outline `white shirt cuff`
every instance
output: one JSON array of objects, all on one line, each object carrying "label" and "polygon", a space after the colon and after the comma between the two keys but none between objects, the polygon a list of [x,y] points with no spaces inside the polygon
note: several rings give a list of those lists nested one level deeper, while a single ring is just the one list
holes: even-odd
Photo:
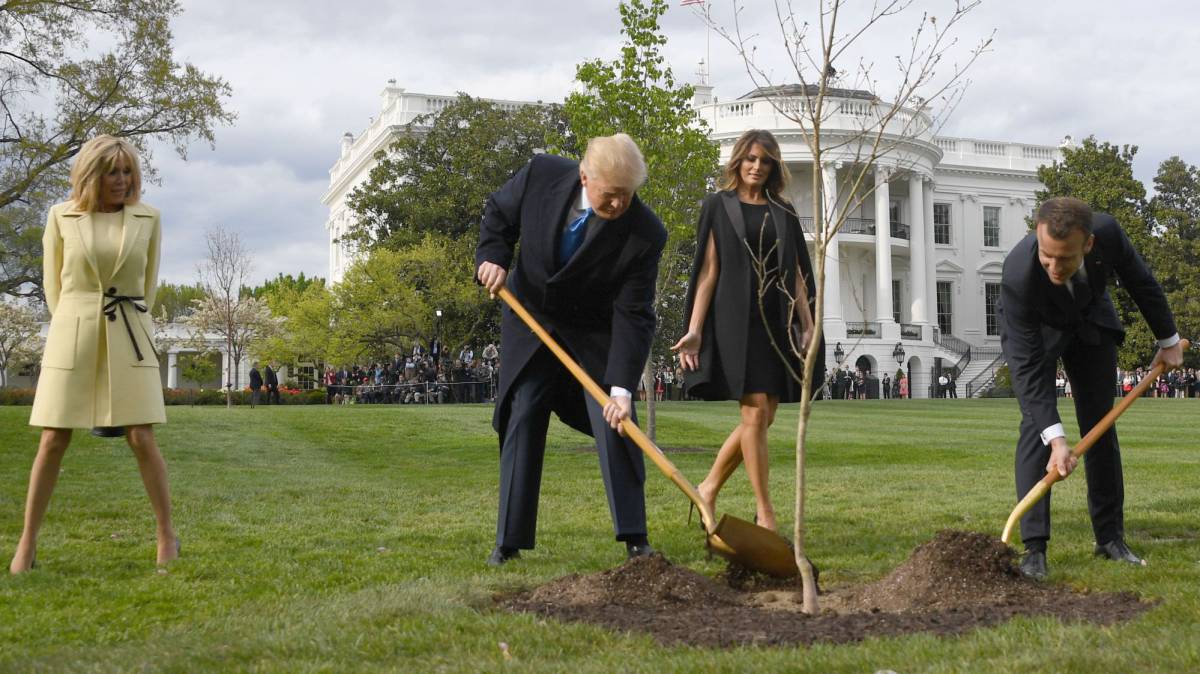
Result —
[{"label": "white shirt cuff", "polygon": [[1156,341],[1159,348],[1169,348],[1174,346],[1181,341],[1180,335],[1176,332],[1173,336]]},{"label": "white shirt cuff", "polygon": [[1049,445],[1054,438],[1065,437],[1065,431],[1062,423],[1058,423],[1046,428],[1046,429],[1041,432],[1041,439],[1044,445]]},{"label": "white shirt cuff", "polygon": [[610,392],[610,397],[618,397],[618,396],[630,398],[632,397],[630,391],[618,386],[612,386]]}]

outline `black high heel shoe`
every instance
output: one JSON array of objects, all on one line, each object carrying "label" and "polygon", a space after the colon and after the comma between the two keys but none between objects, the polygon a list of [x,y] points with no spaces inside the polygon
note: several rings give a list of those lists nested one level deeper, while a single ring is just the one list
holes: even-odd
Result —
[{"label": "black high heel shoe", "polygon": [[[689,511],[687,523],[690,527],[692,520],[693,511],[697,510],[696,504],[693,502],[689,502]],[[707,534],[708,532],[707,528],[706,528],[702,518],[701,518],[698,524],[700,530]]]}]

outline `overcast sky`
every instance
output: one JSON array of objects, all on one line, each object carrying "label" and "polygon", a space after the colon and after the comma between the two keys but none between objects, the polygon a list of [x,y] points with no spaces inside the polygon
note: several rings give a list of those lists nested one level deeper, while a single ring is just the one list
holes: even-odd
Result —
[{"label": "overcast sky", "polygon": [[[359,134],[379,111],[379,94],[388,79],[413,92],[558,102],[570,91],[576,64],[590,58],[614,59],[620,44],[620,19],[615,0],[526,0],[514,3],[341,0],[184,0],[184,13],[173,25],[178,57],[231,82],[236,124],[218,131],[215,149],[195,143],[185,163],[164,147],[154,153],[163,184],[147,186],[146,200],[164,211],[163,277],[168,282],[192,282],[203,252],[203,230],[215,224],[238,232],[254,253],[256,281],[287,273],[327,276],[327,212],[321,202],[343,132]],[[1187,2],[1130,3],[1123,0],[987,0],[955,31],[965,46],[996,32],[991,49],[970,69],[970,87],[943,134],[1026,143],[1058,144],[1066,134],[1139,145],[1136,175],[1149,185],[1160,161],[1174,154],[1200,165],[1200,135],[1195,133],[1200,62],[1192,53],[1200,40],[1200,6]],[[693,11],[674,0],[662,24],[668,39],[666,53],[678,80],[691,81],[706,50],[706,27]],[[876,63],[876,72],[887,77],[890,57],[904,50],[922,11],[948,18],[951,1],[917,0],[913,8],[867,34],[857,55]],[[778,32],[772,0],[749,0],[741,18],[747,32],[759,32],[760,55],[777,81],[792,81],[773,38]],[[738,56],[716,34],[711,39],[712,82],[720,99],[736,98],[753,87]],[[713,16],[732,27],[729,0],[713,0]],[[798,13],[817,3],[793,0]]]}]

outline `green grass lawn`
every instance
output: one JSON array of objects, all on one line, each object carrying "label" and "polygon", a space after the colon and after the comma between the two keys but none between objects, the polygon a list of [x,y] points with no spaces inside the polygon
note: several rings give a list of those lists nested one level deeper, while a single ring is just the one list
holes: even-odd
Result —
[{"label": "green grass lawn", "polygon": [[[1196,452],[1198,400],[1143,400],[1129,410],[1120,426],[1125,462],[1127,540],[1151,565],[1138,570],[1093,558],[1082,474],[1055,487],[1051,581],[1094,591],[1130,590],[1162,602],[1137,621],[1104,628],[1028,618],[950,639],[916,636],[812,648],[713,650],[662,647],[648,638],[491,610],[493,594],[536,585],[570,572],[596,572],[624,562],[624,548],[613,540],[596,455],[576,450],[589,440],[554,421],[545,466],[537,548],[498,572],[483,565],[494,538],[498,455],[489,406],[172,408],[158,438],[168,461],[183,556],[165,576],[154,572],[153,519],[132,458],[125,444],[76,433],[39,545],[40,570],[18,577],[0,576],[0,671],[454,671],[685,672],[782,671],[1105,672],[1200,671],[1200,453]],[[942,527],[999,533],[1014,502],[1012,468],[1018,411],[1012,400],[834,402],[817,404],[810,441],[809,549],[822,568],[822,584],[861,582],[881,577]],[[700,480],[738,413],[732,404],[668,403],[659,408],[659,444],[710,448],[706,451],[670,455],[692,481]],[[37,433],[26,425],[29,408],[0,408],[0,553],[6,565],[15,546]],[[648,463],[647,502],[651,542],[674,562],[711,575],[724,565],[706,557],[696,526],[686,527],[687,500]],[[772,487],[783,528],[790,528],[796,409],[782,409],[772,433]],[[749,518],[754,500],[741,470],[722,494],[718,509]],[[505,662],[497,643],[507,642],[514,660]]]}]

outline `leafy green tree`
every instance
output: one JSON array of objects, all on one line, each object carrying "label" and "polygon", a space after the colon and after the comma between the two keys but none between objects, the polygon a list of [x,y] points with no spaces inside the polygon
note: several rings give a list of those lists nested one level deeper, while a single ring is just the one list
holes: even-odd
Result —
[{"label": "leafy green tree", "polygon": [[[224,108],[232,90],[225,81],[175,59],[169,22],[182,11],[178,0],[25,0],[0,3],[0,121],[0,289],[0,293],[40,295],[40,272],[28,262],[39,257],[38,243],[46,205],[65,194],[68,163],[86,140],[102,132],[129,138],[149,160],[148,139],[169,141],[182,157],[191,141],[198,138],[213,143],[215,126],[233,122],[235,115]],[[153,179],[153,167],[147,163],[146,172]]]},{"label": "leafy green tree", "polygon": [[267,298],[269,304],[273,304],[271,309],[275,311],[277,307],[268,299],[271,294],[281,294],[285,290],[296,291],[291,295],[302,294],[310,287],[314,285],[325,285],[325,279],[318,277],[307,277],[302,271],[297,277],[287,274],[279,273],[276,278],[269,280],[258,286],[250,288],[243,288],[242,294],[262,299]]},{"label": "leafy green tree", "polygon": [[[1098,142],[1094,136],[1088,136],[1079,147],[1063,148],[1063,159],[1038,169],[1038,178],[1047,188],[1035,194],[1038,205],[1051,197],[1070,196],[1083,200],[1095,210],[1113,215],[1143,256],[1151,260],[1157,243],[1152,235],[1151,225],[1145,216],[1147,210],[1145,186],[1134,177],[1132,164],[1138,148],[1131,145],[1118,146],[1105,142]],[[1125,344],[1119,349],[1118,362],[1123,369],[1147,365],[1151,361],[1156,350],[1153,336],[1132,299],[1124,289],[1118,287],[1111,290],[1119,316],[1127,329]]]},{"label": "leafy green tree", "polygon": [[[215,380],[219,382],[219,362],[214,360],[215,352],[195,352],[180,354],[178,362],[179,372],[184,381],[190,381],[200,387]],[[221,383],[217,383],[218,389]]]},{"label": "leafy green tree", "polygon": [[[419,244],[396,250],[377,248],[369,256],[353,264],[341,282],[332,288],[331,337],[327,354],[329,361],[340,363],[352,363],[389,357],[418,343],[428,347],[436,335],[446,345],[456,345],[477,337],[486,320],[479,310],[481,293],[473,280],[473,259],[454,247],[464,248],[469,242],[451,240],[429,234]],[[436,321],[435,312],[438,308],[444,312],[441,321]]]},{"label": "leafy green tree", "polygon": [[[692,103],[694,94],[693,86],[677,83],[661,52],[667,40],[658,23],[668,7],[666,0],[628,0],[620,4],[624,41],[619,58],[613,61],[589,60],[577,66],[576,79],[584,89],[569,96],[564,107],[570,126],[582,149],[590,138],[621,132],[629,134],[637,143],[647,161],[648,181],[637,194],[661,219],[670,235],[660,263],[656,302],[661,327],[656,334],[651,360],[671,361],[670,347],[682,332],[685,320],[683,315],[689,266],[695,249],[695,230],[702,200],[713,184],[720,148],[708,138],[706,124],[696,116]],[[654,411],[649,409],[647,429],[654,438]],[[653,390],[649,364],[645,373],[647,390]]]},{"label": "leafy green tree", "polygon": [[333,295],[323,282],[311,282],[304,286],[300,284],[278,285],[262,296],[274,316],[281,317],[283,321],[279,333],[265,341],[258,349],[259,356],[284,363],[311,362],[326,362],[331,333]]},{"label": "leafy green tree", "polygon": [[[1148,212],[1158,237],[1152,256],[1152,262],[1157,276],[1164,287],[1181,335],[1193,338],[1200,334],[1200,170],[1174,155],[1162,163],[1154,180],[1155,196],[1149,201]],[[1185,354],[1185,362],[1190,367],[1200,366],[1200,353],[1192,350]]]},{"label": "leafy green tree", "polygon": [[476,236],[479,219],[488,196],[500,187],[540,149],[571,145],[559,106],[525,106],[509,111],[487,101],[460,94],[456,101],[439,112],[418,116],[392,146],[381,153],[366,182],[351,192],[346,201],[358,219],[345,238],[363,250],[381,246],[395,250],[419,244],[427,232],[457,238]]},{"label": "leafy green tree", "polygon": [[188,285],[184,284],[162,283],[159,287],[155,297],[155,302],[151,310],[151,315],[157,320],[161,320],[167,323],[178,321],[191,313],[195,301],[205,296],[203,287],[199,284]]}]

